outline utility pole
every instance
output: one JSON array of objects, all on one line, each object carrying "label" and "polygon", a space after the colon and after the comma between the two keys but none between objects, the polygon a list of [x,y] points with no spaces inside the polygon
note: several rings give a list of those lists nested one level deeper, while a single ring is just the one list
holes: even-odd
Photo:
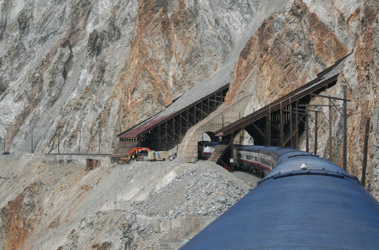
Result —
[{"label": "utility pole", "polygon": [[289,114],[290,119],[289,117],[290,121],[290,132],[291,140],[290,138],[291,142],[291,148],[294,148],[294,142],[292,132],[293,134],[293,120],[292,105],[291,99],[290,97],[289,107],[290,111],[289,109],[290,113]]},{"label": "utility pole", "polygon": [[[299,149],[299,114],[296,114],[295,119],[296,130],[297,132],[296,131],[295,142],[295,149]],[[299,107],[299,102],[297,99],[295,106],[295,109],[298,113]]]},{"label": "utility pole", "polygon": [[363,156],[362,173],[361,183],[364,188],[365,186],[366,173],[367,163],[368,145],[369,134],[370,130],[370,118],[367,118],[365,132],[364,145]]},{"label": "utility pole", "polygon": [[[243,133],[241,129],[239,132],[239,144],[242,145],[243,139]],[[241,118],[241,112],[239,112],[239,121]]]},{"label": "utility pole", "polygon": [[101,128],[99,124],[99,133],[98,131],[99,135],[99,155],[101,152]]},{"label": "utility pole", "polygon": [[314,154],[317,155],[317,148],[318,146],[317,147],[318,139],[317,141],[318,137],[317,139],[318,135],[317,133],[318,131],[318,111],[315,111],[315,128],[314,133],[315,137],[314,142]]},{"label": "utility pole", "polygon": [[305,116],[305,122],[306,138],[306,152],[309,152],[309,133],[308,118],[308,107],[306,107]]},{"label": "utility pole", "polygon": [[283,104],[284,103],[280,102],[279,119],[280,119],[279,123],[280,121],[280,147],[284,147],[284,142],[283,144],[284,138],[284,123],[283,118],[284,120],[283,113]]},{"label": "utility pole", "polygon": [[267,129],[267,133],[266,146],[271,146],[271,106],[269,106],[268,115],[266,127]]},{"label": "utility pole", "polygon": [[34,153],[33,144],[33,131],[32,129],[31,136],[31,153],[33,154]]},{"label": "utility pole", "polygon": [[333,146],[332,129],[332,102],[330,98],[329,101],[329,160],[332,161]]},{"label": "utility pole", "polygon": [[[347,99],[347,89],[346,85],[342,85],[343,93],[343,98],[321,95],[317,94],[313,94],[312,96],[324,98],[328,98],[329,100],[329,104],[332,104],[340,114],[343,120],[343,146],[342,167],[346,172],[347,168],[347,102],[351,101]],[[334,100],[343,101],[342,113],[340,110],[333,101]],[[330,156],[332,153],[332,149],[330,149]],[[331,128],[329,133],[331,134]],[[330,110],[329,111],[331,114]],[[330,118],[331,120],[331,115]]]},{"label": "utility pole", "polygon": [[80,151],[81,147],[81,132],[82,126],[80,126],[80,130],[79,133],[80,131],[79,136],[79,155],[81,151],[81,149]]},{"label": "utility pole", "polygon": [[31,119],[31,125],[30,129],[31,139],[31,152],[33,155],[34,151],[34,148],[33,143],[34,145],[33,138],[34,123],[33,119]]},{"label": "utility pole", "polygon": [[343,87],[343,122],[344,120],[343,127],[343,168],[346,172],[347,168],[347,101],[346,97],[347,97],[346,89],[347,89],[345,84]]}]

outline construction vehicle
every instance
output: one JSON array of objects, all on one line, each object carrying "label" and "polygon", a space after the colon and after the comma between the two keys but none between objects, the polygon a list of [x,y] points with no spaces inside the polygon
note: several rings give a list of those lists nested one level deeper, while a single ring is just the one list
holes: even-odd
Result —
[{"label": "construction vehicle", "polygon": [[152,151],[147,147],[136,147],[132,149],[127,153],[126,158],[121,158],[120,160],[124,162],[129,163],[130,161],[134,159],[137,160],[143,160],[148,156],[148,152]]},{"label": "construction vehicle", "polygon": [[134,148],[128,152],[127,157],[129,157],[133,159],[137,159],[144,160],[148,154],[148,153],[152,150],[147,147],[136,147]]},{"label": "construction vehicle", "polygon": [[163,161],[168,160],[170,159],[169,152],[167,151],[153,151],[147,147],[135,147],[127,153],[126,157],[119,159],[123,162],[128,163],[133,160],[140,161],[148,160],[149,161]]}]

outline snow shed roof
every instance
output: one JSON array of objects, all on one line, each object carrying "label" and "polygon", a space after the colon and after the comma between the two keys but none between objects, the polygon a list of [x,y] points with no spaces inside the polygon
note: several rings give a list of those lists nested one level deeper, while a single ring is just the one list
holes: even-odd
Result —
[{"label": "snow shed roof", "polygon": [[160,124],[171,118],[197,103],[207,98],[220,90],[225,89],[229,87],[230,79],[229,77],[224,77],[224,74],[216,74],[208,80],[199,84],[195,86],[180,97],[164,110],[148,119],[133,127],[119,134],[118,137],[123,138],[137,138],[138,136],[146,133]]},{"label": "snow shed roof", "polygon": [[274,110],[276,106],[279,107],[280,103],[285,104],[290,102],[290,100],[295,101],[300,99],[306,96],[311,95],[333,82],[336,81],[343,66],[347,56],[339,60],[332,66],[319,73],[315,79],[307,83],[291,92],[287,94],[275,101],[267,105],[253,113],[235,122],[230,124],[219,130],[215,132],[215,136],[225,136],[233,133],[242,129],[256,121],[262,118],[267,112],[270,109]]}]

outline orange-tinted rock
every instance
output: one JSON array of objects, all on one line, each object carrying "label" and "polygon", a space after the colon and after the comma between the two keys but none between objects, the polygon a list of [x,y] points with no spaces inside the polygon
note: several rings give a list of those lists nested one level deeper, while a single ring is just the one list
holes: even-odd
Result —
[{"label": "orange-tinted rock", "polygon": [[311,39],[314,45],[315,52],[314,50],[315,55],[330,64],[343,57],[349,53],[348,49],[344,45],[330,30],[326,25],[319,20],[316,14],[310,12],[309,19],[310,26],[312,30]]},{"label": "orange-tinted rock", "polygon": [[[286,13],[277,13],[266,20],[254,35],[248,42],[240,54],[240,58],[234,72],[234,78],[232,86],[226,98],[226,103],[231,103],[241,95],[257,93],[257,98],[262,105],[274,100],[284,95],[305,83],[307,79],[315,78],[315,74],[349,53],[348,49],[326,25],[320,21],[316,14],[311,12],[301,0],[295,0],[291,9]],[[304,67],[306,65],[314,65],[310,68]],[[249,92],[245,90],[253,89]]]},{"label": "orange-tinted rock", "polygon": [[29,186],[20,194],[13,200],[8,202],[7,206],[1,209],[1,218],[3,227],[0,230],[0,241],[4,242],[4,250],[22,249],[30,234],[33,230],[35,224],[38,224],[38,222],[42,213],[39,199],[38,198],[43,186],[40,184],[36,183]]},{"label": "orange-tinted rock", "polygon": [[[184,2],[181,0],[180,8],[169,17],[167,11],[166,5],[158,1],[139,1],[139,15],[138,24],[135,31],[137,35],[132,45],[131,59],[127,64],[127,70],[121,76],[116,91],[120,91],[123,96],[119,112],[120,122],[123,128],[129,127],[144,118],[141,115],[152,115],[145,112],[141,114],[141,108],[148,99],[155,108],[162,109],[171,103],[177,94],[173,90],[169,82],[169,73],[164,63],[169,62],[172,58],[177,56],[174,48],[177,43],[181,43],[185,50],[189,49],[191,40],[197,35],[183,32],[186,28],[181,26],[191,24],[193,17],[190,11],[186,11]],[[148,51],[158,50],[164,60],[160,60]],[[156,46],[150,39],[157,43],[162,42],[168,45],[164,47]],[[114,93],[118,95],[121,93]]]},{"label": "orange-tinted rock", "polygon": [[[351,128],[351,134],[359,137],[359,143],[352,141],[350,147],[352,152],[359,152],[358,148],[363,148],[364,138],[364,130],[368,118],[371,118],[372,123],[375,108],[379,102],[379,98],[377,94],[379,91],[379,87],[377,83],[379,82],[379,63],[373,51],[377,50],[375,43],[377,43],[378,37],[377,33],[378,29],[377,24],[375,25],[373,21],[374,19],[378,20],[378,13],[374,14],[367,10],[370,9],[366,5],[366,12],[370,13],[366,18],[371,25],[367,27],[365,31],[359,39],[356,46],[355,61],[357,66],[358,78],[358,82],[354,89],[352,89],[351,104],[353,106],[359,107],[359,112],[352,114],[353,119],[357,121],[357,124]],[[375,190],[377,196],[379,194],[374,172],[378,170],[372,168],[378,163],[372,162],[372,157],[368,157],[367,179],[369,180],[367,186],[371,189]],[[356,154],[350,154],[349,161],[351,169],[359,169],[358,174],[361,175],[361,164],[353,164],[356,162],[362,162],[363,156]],[[370,129],[369,141],[373,141],[371,138],[375,137],[378,131],[374,131]],[[368,152],[372,151],[375,152],[375,145],[369,144]]]}]

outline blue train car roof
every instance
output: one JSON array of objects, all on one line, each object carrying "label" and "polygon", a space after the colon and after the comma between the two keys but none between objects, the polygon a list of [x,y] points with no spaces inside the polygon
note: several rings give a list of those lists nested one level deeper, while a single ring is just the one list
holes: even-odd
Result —
[{"label": "blue train car roof", "polygon": [[289,152],[294,152],[292,151],[300,152],[296,150],[291,148],[286,148],[271,146],[252,145],[233,145],[234,148],[237,148],[241,150],[256,152],[258,151],[264,153],[272,155],[277,155],[278,157]]},{"label": "blue train car roof", "polygon": [[206,142],[202,145],[207,146],[214,146],[220,144],[220,142],[214,141],[210,141]]},{"label": "blue train car roof", "polygon": [[248,249],[379,249],[379,203],[366,192],[357,182],[343,176],[313,175],[294,175],[283,178],[271,178],[263,182],[181,248],[182,250],[223,249],[233,250]]},{"label": "blue train car roof", "polygon": [[286,148],[271,146],[250,145],[249,145],[233,145],[234,148],[250,152],[257,152],[265,154],[270,156],[277,161],[280,161],[280,158],[285,155],[292,153],[295,154],[300,154],[298,153],[305,154],[310,154],[305,152],[299,151],[295,149],[290,148]]},{"label": "blue train car roof", "polygon": [[261,151],[279,158],[278,164],[269,175],[264,178],[258,186],[181,248],[182,250],[223,249],[233,250],[246,249],[379,249],[379,204],[360,184],[356,177],[348,173],[333,163],[312,154],[291,149],[279,149],[275,147],[251,146],[241,146],[237,149]]},{"label": "blue train car roof", "polygon": [[252,151],[256,152],[258,150],[262,148],[265,148],[265,146],[253,145],[233,145],[233,148],[235,148],[248,151]]},{"label": "blue train car roof", "polygon": [[324,159],[310,153],[290,148],[286,148],[271,146],[249,145],[233,145],[234,148],[241,150],[252,152],[257,152],[269,155],[275,159],[278,163],[276,167],[267,175],[265,179],[271,177],[275,175],[281,174],[285,174],[291,172],[295,172],[300,170],[315,171],[323,171],[329,173],[333,173],[340,174],[354,178],[356,178],[345,171],[336,165]]},{"label": "blue train car roof", "polygon": [[309,174],[313,173],[322,174],[328,175],[329,174],[345,176],[354,179],[359,182],[356,177],[348,173],[338,166],[332,163],[327,160],[311,154],[304,154],[294,152],[287,154],[281,158],[276,166],[263,180],[270,178],[274,176],[293,174]]}]

